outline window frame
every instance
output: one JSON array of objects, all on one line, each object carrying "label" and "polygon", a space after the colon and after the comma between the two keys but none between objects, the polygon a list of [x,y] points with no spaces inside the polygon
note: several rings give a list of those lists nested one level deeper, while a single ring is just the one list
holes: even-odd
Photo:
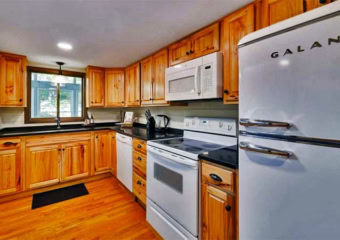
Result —
[{"label": "window frame", "polygon": [[[55,123],[57,118],[31,118],[31,106],[32,102],[31,97],[31,84],[32,78],[31,80],[32,73],[36,73],[53,74],[58,75],[59,71],[58,69],[54,69],[37,67],[27,67],[27,106],[25,109],[25,123]],[[82,117],[60,117],[60,122],[79,122],[84,121],[87,114],[86,101],[86,90],[85,92],[86,87],[86,83],[85,78],[86,74],[81,72],[76,72],[64,70],[62,72],[63,77],[64,76],[77,77],[82,78],[82,91],[83,95],[82,100]],[[60,112],[59,105],[61,105],[57,103],[57,112]],[[56,98],[59,99],[59,97]]]}]

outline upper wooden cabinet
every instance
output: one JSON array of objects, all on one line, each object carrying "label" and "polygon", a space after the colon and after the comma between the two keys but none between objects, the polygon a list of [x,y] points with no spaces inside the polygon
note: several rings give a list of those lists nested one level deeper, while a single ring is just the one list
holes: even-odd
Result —
[{"label": "upper wooden cabinet", "polygon": [[86,70],[87,86],[87,96],[88,100],[87,103],[87,107],[104,107],[105,103],[105,69],[102,68],[89,66]]},{"label": "upper wooden cabinet", "polygon": [[126,97],[126,106],[140,106],[140,79],[140,67],[139,63],[133,64],[135,65],[130,66],[125,69],[125,77],[126,83],[125,87]]},{"label": "upper wooden cabinet", "polygon": [[172,44],[169,48],[169,60],[171,66],[185,61],[205,55],[219,50],[219,24],[218,22],[202,30],[179,42]]},{"label": "upper wooden cabinet", "polygon": [[306,11],[310,11],[311,10],[325,5],[334,1],[335,0],[327,0],[323,3],[320,3],[320,0],[304,0],[305,4],[305,9]]},{"label": "upper wooden cabinet", "polygon": [[223,54],[224,62],[223,60],[224,68],[223,66],[224,89],[224,103],[227,104],[231,103],[233,104],[238,103],[239,97],[239,77],[238,54],[238,43],[241,38],[250,33],[254,31],[255,25],[254,4],[251,4],[228,16],[222,21],[221,34],[221,46]]},{"label": "upper wooden cabinet", "polygon": [[105,106],[108,107],[115,107],[124,106],[125,102],[125,97],[124,76],[124,70],[120,69],[106,69],[105,72]]},{"label": "upper wooden cabinet", "polygon": [[262,17],[262,27],[265,27],[281,21],[292,17],[302,13],[304,12],[304,0],[262,0]]},{"label": "upper wooden cabinet", "polygon": [[165,70],[168,66],[168,51],[169,50],[165,49],[161,51],[146,59],[141,62],[141,87],[142,85],[141,92],[142,100],[141,105],[165,105],[169,103],[165,99]]},{"label": "upper wooden cabinet", "polygon": [[17,192],[21,190],[21,158],[20,143],[20,139],[7,139],[3,138],[5,139],[0,139],[0,196],[3,195]]},{"label": "upper wooden cabinet", "polygon": [[18,55],[11,54],[5,53],[0,53],[0,106],[9,107],[22,107],[26,106],[26,74],[27,76],[26,69],[26,57]]}]

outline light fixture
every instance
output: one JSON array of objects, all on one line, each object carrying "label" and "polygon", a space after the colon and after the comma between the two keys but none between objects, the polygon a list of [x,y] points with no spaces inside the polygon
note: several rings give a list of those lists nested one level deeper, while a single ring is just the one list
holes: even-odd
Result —
[{"label": "light fixture", "polygon": [[59,85],[66,83],[66,79],[65,76],[62,75],[62,69],[61,69],[64,64],[64,62],[56,62],[56,64],[60,66],[59,67],[58,76],[57,74],[54,80],[55,84],[61,84]]},{"label": "light fixture", "polygon": [[71,44],[64,42],[59,42],[57,45],[58,47],[64,50],[72,50],[72,48],[73,48]]}]

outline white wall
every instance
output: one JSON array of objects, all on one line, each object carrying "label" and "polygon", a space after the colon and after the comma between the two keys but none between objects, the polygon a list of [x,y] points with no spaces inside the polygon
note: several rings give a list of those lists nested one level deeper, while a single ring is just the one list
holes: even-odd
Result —
[{"label": "white wall", "polygon": [[[94,116],[96,122],[105,122],[120,121],[121,111],[134,111],[135,115],[137,118],[137,122],[142,123],[146,123],[146,119],[144,114],[145,110],[150,109],[152,114],[153,115],[164,114],[170,117],[170,127],[175,128],[183,128],[183,123],[184,117],[189,116],[214,117],[238,118],[238,105],[225,105],[221,102],[197,102],[191,103],[187,106],[169,107],[149,107],[127,108],[92,108],[87,111]],[[24,108],[0,108],[0,127],[7,127],[22,126],[37,125],[35,124],[24,124]]]}]

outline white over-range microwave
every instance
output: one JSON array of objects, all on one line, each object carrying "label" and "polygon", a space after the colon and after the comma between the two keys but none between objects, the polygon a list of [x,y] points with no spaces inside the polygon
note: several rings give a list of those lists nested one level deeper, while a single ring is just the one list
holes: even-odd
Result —
[{"label": "white over-range microwave", "polygon": [[166,84],[165,88],[166,92],[166,100],[169,101],[197,100],[202,99],[207,99],[222,98],[222,53],[216,52],[190,61],[170,67],[166,69]]}]

